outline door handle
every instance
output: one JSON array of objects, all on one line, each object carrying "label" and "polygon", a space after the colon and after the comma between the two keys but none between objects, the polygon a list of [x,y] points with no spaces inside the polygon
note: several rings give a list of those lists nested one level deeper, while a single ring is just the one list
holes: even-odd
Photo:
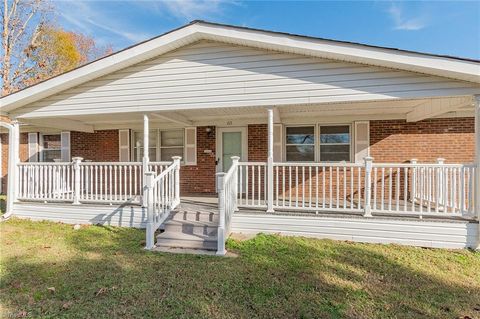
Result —
[{"label": "door handle", "polygon": [[219,159],[216,159],[215,161],[215,165],[218,165],[219,163]]}]

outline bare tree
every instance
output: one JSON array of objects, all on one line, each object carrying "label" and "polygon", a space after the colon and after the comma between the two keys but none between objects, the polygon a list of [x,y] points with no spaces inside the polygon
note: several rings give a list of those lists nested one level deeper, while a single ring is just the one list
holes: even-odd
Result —
[{"label": "bare tree", "polygon": [[2,86],[1,95],[5,95],[22,88],[31,82],[32,72],[36,66],[30,59],[32,54],[38,45],[37,40],[42,28],[52,16],[52,8],[46,0],[3,0],[3,5],[1,9],[2,31],[1,74]]}]

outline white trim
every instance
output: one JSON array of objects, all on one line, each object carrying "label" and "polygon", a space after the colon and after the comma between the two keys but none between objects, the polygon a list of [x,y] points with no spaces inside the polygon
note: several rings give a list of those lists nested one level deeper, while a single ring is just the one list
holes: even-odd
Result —
[{"label": "white trim", "polygon": [[244,162],[248,161],[248,127],[243,126],[241,127],[224,127],[216,128],[216,160],[217,158],[216,172],[222,172],[222,168],[223,160],[222,156],[223,151],[222,144],[222,132],[240,132],[242,137],[242,155],[240,161]]},{"label": "white trim", "polygon": [[[353,123],[344,123],[340,122],[336,123],[328,122],[330,123],[317,122],[312,124],[304,124],[306,123],[298,124],[287,124],[283,125],[283,135],[282,140],[283,146],[282,151],[283,155],[282,160],[287,163],[286,156],[286,149],[287,143],[286,132],[288,127],[307,127],[314,126],[314,140],[315,138],[314,147],[314,153],[315,153],[313,162],[302,162],[305,163],[317,163],[321,162],[320,159],[320,126],[349,126],[350,142],[350,161],[348,162],[353,162],[354,157],[353,152],[354,136],[353,127]],[[296,145],[294,144],[288,144],[291,145]]]},{"label": "white trim", "polygon": [[[182,164],[183,162],[183,157],[185,154],[185,128],[171,128],[167,129],[155,128],[150,127],[149,131],[154,131],[156,138],[155,146],[149,145],[148,149],[155,149],[155,155],[156,159],[154,161],[161,161],[161,150],[168,148],[174,148],[183,149],[182,153]],[[161,133],[170,131],[182,131],[182,145],[176,146],[161,146]],[[144,130],[140,129],[136,130],[132,129],[130,136],[130,154],[129,159],[134,162],[143,160],[140,158],[135,158],[138,151],[135,143],[135,134],[143,134]],[[138,153],[143,157],[143,152]],[[142,145],[140,149],[145,149]],[[152,161],[150,157],[148,161]],[[144,140],[142,137],[142,141]]]},{"label": "white trim", "polygon": [[0,99],[4,112],[10,112],[15,109],[64,90],[88,81],[173,50],[202,39],[245,45],[259,48],[282,51],[298,54],[391,68],[440,76],[476,83],[480,83],[480,63],[476,62],[391,49],[371,47],[363,45],[297,36],[268,31],[254,30],[239,27],[218,25],[202,22],[196,22],[99,60],[7,96]]}]

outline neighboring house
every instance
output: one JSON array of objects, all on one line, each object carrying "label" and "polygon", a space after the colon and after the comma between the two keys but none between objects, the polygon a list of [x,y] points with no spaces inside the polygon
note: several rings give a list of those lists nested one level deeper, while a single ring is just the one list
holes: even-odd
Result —
[{"label": "neighboring house", "polygon": [[158,239],[159,246],[202,247],[224,253],[224,241],[231,231],[248,233],[271,232],[370,242],[397,243],[424,246],[457,248],[478,246],[480,204],[479,175],[480,61],[394,49],[196,21],[185,26],[0,99],[2,114],[15,121],[3,120],[2,124],[10,133],[1,134],[3,190],[9,180],[8,213],[34,219],[47,219],[75,223],[100,223],[147,228],[147,248],[153,248],[153,232],[160,227],[166,230]]}]

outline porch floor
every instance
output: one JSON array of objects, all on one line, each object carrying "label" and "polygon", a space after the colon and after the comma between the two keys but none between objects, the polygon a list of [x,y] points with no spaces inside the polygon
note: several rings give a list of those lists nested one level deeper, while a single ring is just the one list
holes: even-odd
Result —
[{"label": "porch floor", "polygon": [[[267,213],[265,208],[239,207],[239,213],[246,214],[262,214],[275,215],[298,216],[334,217],[355,218],[367,218],[363,216],[363,212],[355,212],[347,211],[343,212],[339,211],[323,211],[315,212],[313,207],[311,211],[288,209],[277,209],[272,213]],[[181,197],[181,209],[193,212],[205,212],[218,213],[218,198],[215,196],[200,196],[190,195]],[[449,215],[435,216],[428,215],[423,217],[399,213],[380,213],[372,212],[373,217],[381,219],[419,220],[438,221],[456,221],[463,222],[467,221],[474,222],[478,222],[473,218],[458,216],[447,216]],[[399,204],[403,208],[403,202]]]}]

